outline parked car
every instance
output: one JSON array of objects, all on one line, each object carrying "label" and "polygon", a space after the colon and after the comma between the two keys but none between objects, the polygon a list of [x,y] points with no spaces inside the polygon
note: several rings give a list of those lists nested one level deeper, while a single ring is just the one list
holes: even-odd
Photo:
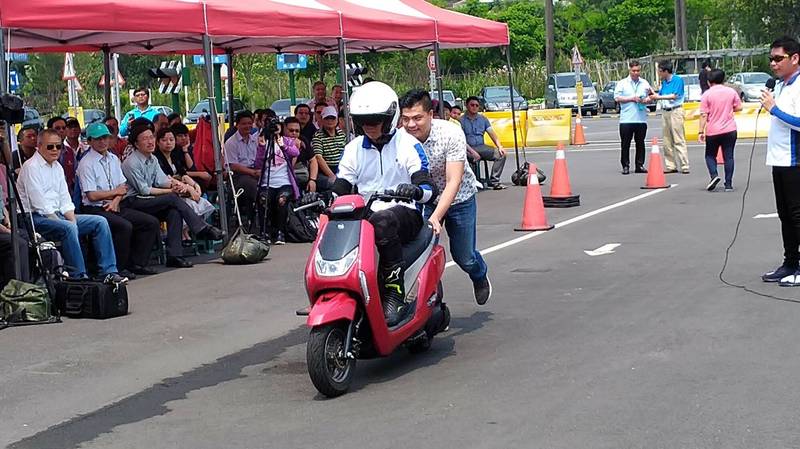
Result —
[{"label": "parked car", "polygon": [[[613,112],[618,113],[619,111],[619,105],[615,99],[614,92],[617,82],[618,81],[612,81],[607,83],[599,93],[599,108],[601,113]],[[647,104],[648,111],[653,112],[656,110],[656,103]]]},{"label": "parked car", "polygon": [[24,109],[24,120],[21,127],[35,127],[36,129],[40,129],[44,128],[44,121],[41,117],[38,111],[34,108],[25,106]]},{"label": "parked car", "polygon": [[698,74],[680,74],[679,77],[683,79],[684,83],[684,102],[699,102],[701,98],[702,92],[699,81],[699,77]]},{"label": "parked car", "polygon": [[168,116],[173,113],[173,109],[171,107],[165,106],[156,105],[151,107],[155,109],[160,113],[166,116]]},{"label": "parked car", "polygon": [[759,101],[763,90],[767,81],[771,76],[764,72],[744,72],[735,74],[728,80],[728,85],[739,93],[740,97],[743,101],[750,102]]},{"label": "parked car", "polygon": [[[545,108],[570,108],[576,112],[578,107],[576,84],[576,77],[574,72],[563,72],[561,73],[551,74],[548,78],[545,94]],[[595,116],[598,112],[598,94],[592,82],[586,73],[581,73],[580,76],[583,86],[583,105],[581,108],[582,113],[588,112]]]},{"label": "parked car", "polygon": [[[457,105],[461,106],[462,99],[456,97],[452,90],[442,90],[444,102],[445,101],[452,106]],[[432,99],[438,99],[438,91],[430,91],[429,94]]]},{"label": "parked car", "polygon": [[[291,100],[287,98],[283,98],[285,99],[280,99],[273,102],[270,107],[276,114],[282,120],[292,115],[292,111]],[[296,104],[301,104],[306,103],[310,99],[304,98],[296,98]]]},{"label": "parked car", "polygon": [[[478,96],[482,106],[485,111],[500,111],[511,110],[511,99],[508,86],[489,86],[481,89]],[[513,94],[515,110],[527,110],[528,106],[527,101],[515,88]]]},{"label": "parked car", "polygon": [[[196,124],[199,117],[208,113],[209,109],[209,104],[207,99],[198,102],[190,112],[185,116],[184,122],[188,124]],[[235,114],[246,109],[244,103],[240,100],[234,98],[233,103],[234,108],[233,109]],[[228,110],[228,101],[226,98],[222,103],[222,109],[221,113],[227,114]]]},{"label": "parked car", "polygon": [[[101,122],[105,119],[106,115],[104,111],[99,109],[83,109],[83,123],[85,127],[92,123]],[[71,116],[69,113],[64,113],[61,117],[65,119]]]}]

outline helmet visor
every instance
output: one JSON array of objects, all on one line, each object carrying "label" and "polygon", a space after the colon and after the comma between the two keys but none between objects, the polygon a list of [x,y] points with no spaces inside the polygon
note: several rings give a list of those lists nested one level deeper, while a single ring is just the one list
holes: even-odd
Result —
[{"label": "helmet visor", "polygon": [[385,114],[370,114],[366,115],[353,115],[352,118],[354,124],[361,126],[372,126],[381,125],[391,118],[391,117]]}]

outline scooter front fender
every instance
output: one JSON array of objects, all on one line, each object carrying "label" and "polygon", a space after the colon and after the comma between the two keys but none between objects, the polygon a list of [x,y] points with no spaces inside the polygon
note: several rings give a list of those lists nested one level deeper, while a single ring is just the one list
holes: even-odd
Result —
[{"label": "scooter front fender", "polygon": [[355,317],[357,305],[356,300],[348,292],[338,292],[324,295],[315,302],[310,311],[307,321],[308,327],[313,327],[341,320],[347,320],[352,321]]}]

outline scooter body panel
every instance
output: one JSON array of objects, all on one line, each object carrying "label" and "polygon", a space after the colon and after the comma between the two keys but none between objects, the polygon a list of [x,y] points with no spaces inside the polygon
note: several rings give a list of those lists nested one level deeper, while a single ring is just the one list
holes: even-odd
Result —
[{"label": "scooter body panel", "polygon": [[308,327],[313,327],[330,323],[342,320],[352,321],[355,317],[357,306],[357,302],[353,295],[349,292],[341,291],[337,291],[326,294],[323,294],[314,304],[308,316],[307,323]]}]

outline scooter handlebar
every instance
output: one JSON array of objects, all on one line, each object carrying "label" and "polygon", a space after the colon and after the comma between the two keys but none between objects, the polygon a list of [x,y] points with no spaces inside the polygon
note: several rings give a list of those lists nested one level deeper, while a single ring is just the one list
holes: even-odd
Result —
[{"label": "scooter handlebar", "polygon": [[294,212],[298,212],[304,210],[318,207],[321,208],[326,208],[326,204],[323,200],[319,200],[293,209]]}]

